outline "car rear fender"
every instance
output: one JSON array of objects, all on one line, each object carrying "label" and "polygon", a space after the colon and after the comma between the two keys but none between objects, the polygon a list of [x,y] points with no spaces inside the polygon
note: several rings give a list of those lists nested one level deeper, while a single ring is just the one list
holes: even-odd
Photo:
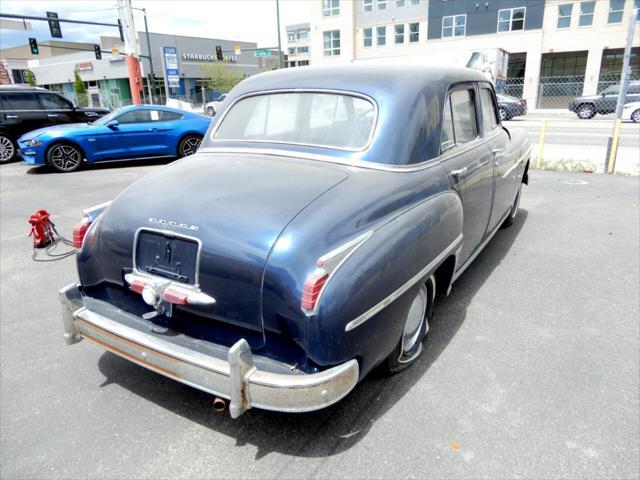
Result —
[{"label": "car rear fender", "polygon": [[462,206],[459,196],[454,191],[447,191],[436,195],[406,210],[375,230],[371,236],[344,262],[325,288],[317,315],[308,317],[307,323],[306,348],[308,357],[314,364],[326,366],[336,364],[351,358],[361,358],[363,375],[386,357],[396,344],[403,328],[404,313],[410,303],[412,291],[424,282],[443,263],[452,255],[456,254],[462,243]]}]

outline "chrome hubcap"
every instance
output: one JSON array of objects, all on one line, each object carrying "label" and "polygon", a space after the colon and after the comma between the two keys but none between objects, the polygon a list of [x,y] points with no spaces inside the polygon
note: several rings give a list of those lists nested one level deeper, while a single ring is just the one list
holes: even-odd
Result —
[{"label": "chrome hubcap", "polygon": [[13,144],[9,138],[0,135],[0,162],[5,162],[9,160],[13,157],[14,153],[14,148]]},{"label": "chrome hubcap", "polygon": [[201,138],[191,137],[184,142],[183,151],[184,156],[188,156],[193,154],[196,153],[196,152],[199,147],[201,143]]},{"label": "chrome hubcap", "polygon": [[402,340],[402,353],[406,354],[412,351],[416,344],[421,340],[420,335],[423,322],[427,323],[427,331],[428,329],[428,323],[426,317],[426,312],[428,304],[428,294],[426,286],[424,284],[416,295],[410,307],[404,329]]},{"label": "chrome hubcap", "polygon": [[81,156],[77,149],[74,148],[67,145],[57,145],[53,150],[51,156],[51,160],[54,166],[61,170],[66,171],[71,170],[78,166],[81,160]]},{"label": "chrome hubcap", "polygon": [[580,109],[580,116],[583,118],[590,118],[592,113],[592,109],[589,107],[582,107],[584,108]]},{"label": "chrome hubcap", "polygon": [[637,123],[640,123],[640,110],[636,110],[632,115],[632,120]]}]

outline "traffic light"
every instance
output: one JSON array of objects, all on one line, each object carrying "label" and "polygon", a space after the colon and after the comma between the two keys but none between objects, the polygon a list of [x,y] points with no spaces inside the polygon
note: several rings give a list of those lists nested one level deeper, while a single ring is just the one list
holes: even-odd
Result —
[{"label": "traffic light", "polygon": [[51,20],[48,20],[51,36],[53,38],[62,38],[62,34],[59,21],[58,20],[58,14],[55,12],[46,12],[46,16]]},{"label": "traffic light", "polygon": [[223,61],[224,59],[221,46],[216,46],[215,49],[216,53],[216,57],[218,61]]},{"label": "traffic light", "polygon": [[101,45],[95,44],[94,45],[95,58],[98,60],[101,60],[102,58],[100,46]]},{"label": "traffic light", "polygon": [[37,41],[35,38],[31,37],[29,39],[29,43],[32,56],[33,55],[38,55],[39,53],[39,51]]}]

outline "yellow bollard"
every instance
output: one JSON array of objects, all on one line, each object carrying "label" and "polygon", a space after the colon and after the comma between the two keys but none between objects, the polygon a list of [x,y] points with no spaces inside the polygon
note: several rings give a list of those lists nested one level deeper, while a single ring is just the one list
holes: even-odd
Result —
[{"label": "yellow bollard", "polygon": [[614,173],[615,169],[615,162],[616,160],[618,143],[621,126],[621,119],[617,119],[615,125],[610,154],[609,158],[608,165],[607,173]]},{"label": "yellow bollard", "polygon": [[547,122],[546,120],[542,122],[538,146],[538,150],[534,168],[540,168],[541,163],[543,158],[543,154],[545,138],[547,126]]}]

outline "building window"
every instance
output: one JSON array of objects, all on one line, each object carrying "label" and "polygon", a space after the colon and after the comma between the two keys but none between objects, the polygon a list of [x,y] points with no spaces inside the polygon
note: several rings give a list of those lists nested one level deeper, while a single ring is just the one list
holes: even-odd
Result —
[{"label": "building window", "polygon": [[396,0],[396,7],[404,7],[405,5],[405,0]]},{"label": "building window", "polygon": [[309,60],[302,60],[298,61],[298,66],[308,66],[309,64]]},{"label": "building window", "polygon": [[499,10],[498,15],[498,32],[524,30],[526,7],[521,7],[517,8]]},{"label": "building window", "polygon": [[410,23],[409,26],[409,43],[415,43],[419,41],[419,24],[420,23],[416,22],[414,23]]},{"label": "building window", "polygon": [[571,24],[571,19],[573,3],[569,4],[563,4],[558,6],[558,14],[557,27],[558,29],[569,28]]},{"label": "building window", "polygon": [[373,9],[373,0],[363,0],[363,8],[364,12],[371,12]]},{"label": "building window", "polygon": [[289,33],[287,37],[289,42],[295,41],[295,34],[291,33]]},{"label": "building window", "polygon": [[323,0],[323,16],[335,16],[339,15],[339,0]]},{"label": "building window", "polygon": [[297,33],[297,39],[300,40],[304,40],[308,38],[309,32],[306,30],[304,30]]},{"label": "building window", "polygon": [[340,30],[324,31],[323,33],[324,45],[324,56],[335,56],[340,55]]},{"label": "building window", "polygon": [[624,0],[609,0],[608,24],[622,23],[624,4]]},{"label": "building window", "polygon": [[395,32],[395,44],[403,44],[404,42],[405,25],[403,24],[398,24],[394,26]]},{"label": "building window", "polygon": [[461,15],[449,16],[444,16],[442,19],[442,37],[465,36],[466,32],[466,14]]},{"label": "building window", "polygon": [[296,48],[288,48],[288,54],[291,55],[295,55],[296,53]]},{"label": "building window", "polygon": [[593,18],[594,12],[595,1],[590,1],[586,2],[580,2],[580,11],[579,26],[591,26],[593,22]]},{"label": "building window", "polygon": [[307,46],[302,46],[297,48],[297,53],[300,54],[308,54],[309,50],[309,47]]},{"label": "building window", "polygon": [[372,28],[364,28],[363,31],[363,46],[366,47],[371,47],[372,45]]},{"label": "building window", "polygon": [[411,5],[419,5],[421,0],[411,0]]},{"label": "building window", "polygon": [[295,61],[291,61],[290,63],[289,61],[289,67],[294,67],[296,66],[296,62]]},{"label": "building window", "polygon": [[377,46],[382,46],[386,45],[386,26],[378,26],[380,27],[376,27],[376,42]]},{"label": "building window", "polygon": [[386,0],[378,0],[377,3],[377,8],[380,10],[385,10],[386,8]]}]

